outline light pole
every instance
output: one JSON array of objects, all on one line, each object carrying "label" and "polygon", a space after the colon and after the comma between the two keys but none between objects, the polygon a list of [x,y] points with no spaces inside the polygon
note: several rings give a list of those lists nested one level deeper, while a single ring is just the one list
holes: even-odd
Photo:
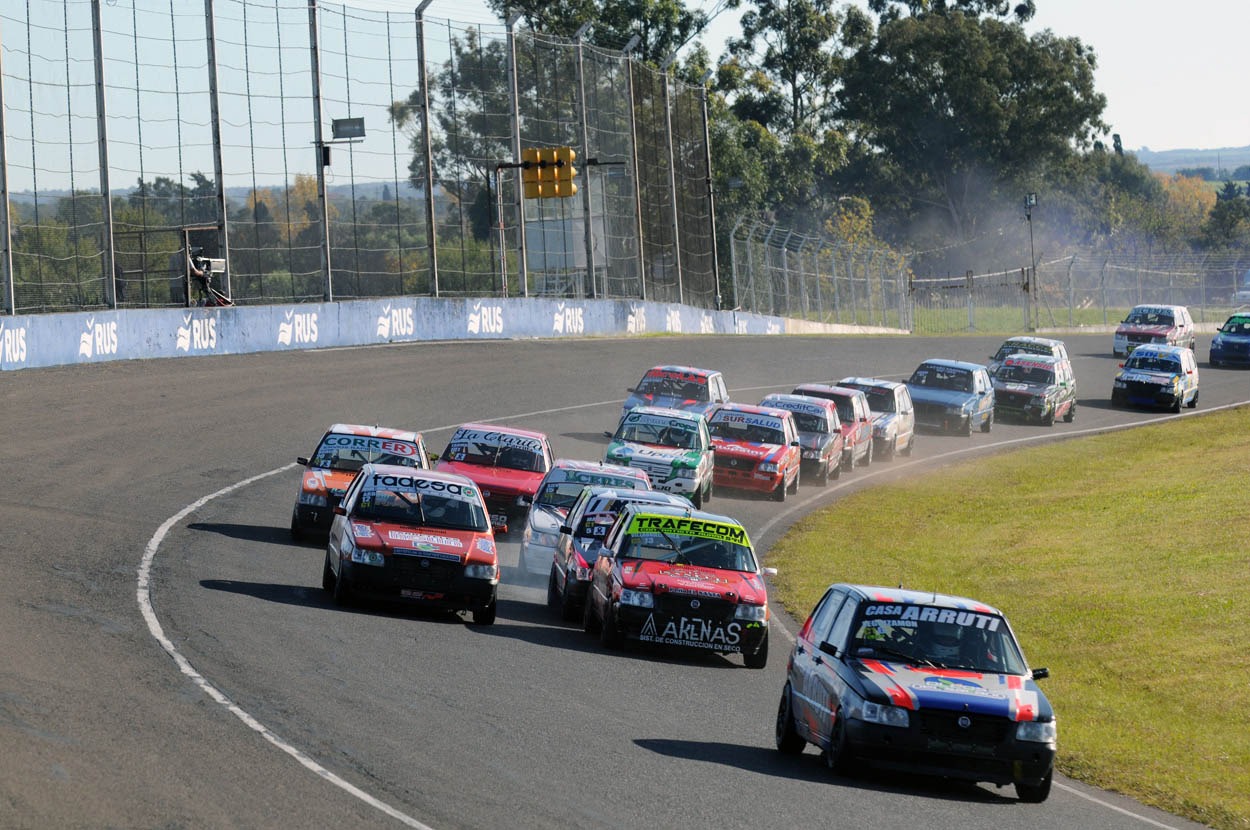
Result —
[{"label": "light pole", "polygon": [[1037,205],[1036,193],[1027,193],[1024,199],[1024,206],[1029,229],[1030,247],[1030,275],[1027,283],[1030,303],[1034,308],[1030,310],[1029,318],[1035,328],[1034,312],[1036,308],[1036,303],[1035,299],[1037,291],[1036,258],[1035,260],[1033,233],[1031,218],[1032,209]]}]

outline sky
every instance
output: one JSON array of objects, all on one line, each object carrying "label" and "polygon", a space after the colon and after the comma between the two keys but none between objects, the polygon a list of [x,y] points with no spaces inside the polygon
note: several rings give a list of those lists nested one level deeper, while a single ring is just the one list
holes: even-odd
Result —
[{"label": "sky", "polygon": [[[1035,0],[1037,15],[1026,27],[1031,34],[1048,28],[1061,37],[1077,37],[1097,54],[1096,87],[1108,99],[1104,117],[1128,150],[1213,149],[1250,146],[1250,104],[1239,91],[1250,79],[1250,3],[1238,0]],[[433,0],[425,15],[467,22],[495,22],[482,0]],[[714,57],[722,52],[723,41],[737,29],[737,14],[727,11],[715,19],[704,42]],[[397,0],[346,0],[347,4],[393,9],[410,6]],[[698,7],[710,12],[718,0],[702,0]]]}]

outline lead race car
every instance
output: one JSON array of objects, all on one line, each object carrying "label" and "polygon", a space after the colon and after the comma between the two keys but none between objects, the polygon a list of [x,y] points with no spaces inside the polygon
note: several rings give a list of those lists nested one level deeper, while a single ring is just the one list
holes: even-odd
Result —
[{"label": "lead race car", "polygon": [[595,564],[584,608],[583,627],[589,634],[597,631],[605,648],[622,648],[627,638],[648,645],[742,654],[745,667],[761,669],[767,664],[770,612],[763,575],[777,573],[774,569],[760,569],[745,528],[729,517],[661,505],[629,504],[619,515]]},{"label": "lead race car", "polygon": [[410,603],[441,609],[472,612],[474,623],[486,625],[495,622],[499,571],[495,544],[480,490],[467,478],[449,473],[396,466],[366,464],[350,486],[341,504],[334,509],[335,518],[330,530],[321,583],[340,606],[359,596]]}]

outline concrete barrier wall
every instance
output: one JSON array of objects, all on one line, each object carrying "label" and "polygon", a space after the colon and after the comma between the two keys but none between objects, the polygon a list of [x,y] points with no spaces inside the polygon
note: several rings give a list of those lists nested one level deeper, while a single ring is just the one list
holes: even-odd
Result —
[{"label": "concrete barrier wall", "polygon": [[181,357],[423,341],[639,335],[654,333],[709,334],[749,334],[883,332],[895,330],[823,324],[728,311],[711,311],[674,304],[612,300],[562,300],[531,298],[442,299],[407,297],[386,299],[278,306],[130,310],[0,317],[0,369],[9,370],[118,360]]}]

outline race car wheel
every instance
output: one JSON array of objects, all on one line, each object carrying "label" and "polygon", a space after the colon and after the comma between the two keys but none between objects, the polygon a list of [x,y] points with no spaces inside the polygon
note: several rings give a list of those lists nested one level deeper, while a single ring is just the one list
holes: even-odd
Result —
[{"label": "race car wheel", "polygon": [[992,409],[980,426],[980,431],[983,433],[987,433],[991,432],[994,418]]},{"label": "race car wheel", "polygon": [[1052,785],[1053,769],[1047,773],[1040,783],[1034,784],[1016,783],[1015,787],[1019,800],[1026,803],[1042,803],[1047,799]]},{"label": "race car wheel", "polygon": [[800,736],[795,728],[791,699],[791,687],[788,681],[783,689],[778,707],[775,728],[775,741],[777,749],[783,754],[790,755],[796,755],[801,754],[807,742]]},{"label": "race car wheel", "polygon": [[298,522],[297,518],[294,514],[291,521],[290,530],[291,538],[296,541],[302,541],[303,537],[303,532]]},{"label": "race car wheel", "polygon": [[472,610],[472,620],[474,625],[491,625],[496,621],[497,613],[497,599],[492,597],[490,603],[485,607]]},{"label": "race car wheel", "polygon": [[560,594],[557,587],[556,578],[556,567],[554,561],[550,571],[547,592],[547,603],[548,607],[554,609],[560,604]]},{"label": "race car wheel", "polygon": [[962,425],[961,430],[961,434],[968,437],[972,435],[973,431],[972,418],[969,416]]},{"label": "race car wheel", "polygon": [[593,591],[593,586],[589,586],[583,609],[583,618],[582,623],[584,632],[588,634],[593,634],[598,633],[601,622],[595,618],[591,596],[591,591]]},{"label": "race car wheel", "polygon": [[1072,423],[1075,418],[1077,406],[1075,402],[1073,402],[1063,417],[1064,423]]},{"label": "race car wheel", "polygon": [[1182,408],[1183,402],[1183,394],[1176,398],[1170,409],[1173,413],[1180,413]]},{"label": "race car wheel", "polygon": [[789,490],[790,494],[797,494],[799,486],[799,475],[796,470],[794,478]]},{"label": "race car wheel", "polygon": [[606,648],[613,650],[620,650],[623,646],[623,637],[618,626],[612,604],[610,602],[605,609],[604,616],[600,630],[600,644]]},{"label": "race car wheel", "polygon": [[871,438],[867,443],[865,452],[861,461],[861,466],[866,467],[872,465],[874,445]]},{"label": "race car wheel", "polygon": [[1045,415],[1042,419],[1042,425],[1049,427],[1053,427],[1055,424],[1055,416],[1053,410]]},{"label": "race car wheel", "polygon": [[329,549],[327,549],[323,567],[322,582],[322,589],[328,592],[332,592],[335,587],[336,579],[331,566]]},{"label": "race car wheel", "polygon": [[560,600],[561,615],[563,620],[572,622],[576,619],[578,610],[568,589],[568,585],[566,581],[564,589],[561,593]]},{"label": "race car wheel", "polygon": [[839,480],[842,466],[841,463],[841,458],[839,457],[836,464],[831,472],[826,469],[826,479],[831,478],[835,480]]},{"label": "race car wheel", "polygon": [[830,737],[829,747],[822,752],[822,759],[828,769],[836,775],[845,776],[850,775],[852,770],[845,733],[844,720],[844,713],[839,711],[836,716]]},{"label": "race car wheel", "polygon": [[772,494],[772,500],[779,502],[784,502],[787,494],[787,486],[783,475],[783,477],[774,490]]},{"label": "race car wheel", "polygon": [[1193,409],[1197,407],[1199,396],[1199,392],[1195,392],[1193,398],[1188,402],[1187,407]]},{"label": "race car wheel", "polygon": [[345,606],[351,604],[351,592],[346,575],[341,569],[340,572],[334,582],[333,589],[333,600],[336,606]]},{"label": "race car wheel", "polygon": [[756,652],[749,654],[745,653],[743,654],[745,668],[756,669],[764,669],[767,663],[768,653],[768,638],[767,634]]},{"label": "race car wheel", "polygon": [[901,452],[903,456],[909,457],[912,455],[914,444],[915,437],[913,432],[913,435],[909,439],[908,443],[905,448],[903,448]]},{"label": "race car wheel", "polygon": [[710,490],[710,487],[707,488],[701,487],[691,494],[691,502],[696,509],[700,509],[703,505],[706,499],[705,493],[705,489]]},{"label": "race car wheel", "polygon": [[897,438],[895,440],[889,443],[888,447],[884,445],[881,453],[877,454],[875,460],[882,462],[888,462],[893,460],[898,451],[897,442]]}]

